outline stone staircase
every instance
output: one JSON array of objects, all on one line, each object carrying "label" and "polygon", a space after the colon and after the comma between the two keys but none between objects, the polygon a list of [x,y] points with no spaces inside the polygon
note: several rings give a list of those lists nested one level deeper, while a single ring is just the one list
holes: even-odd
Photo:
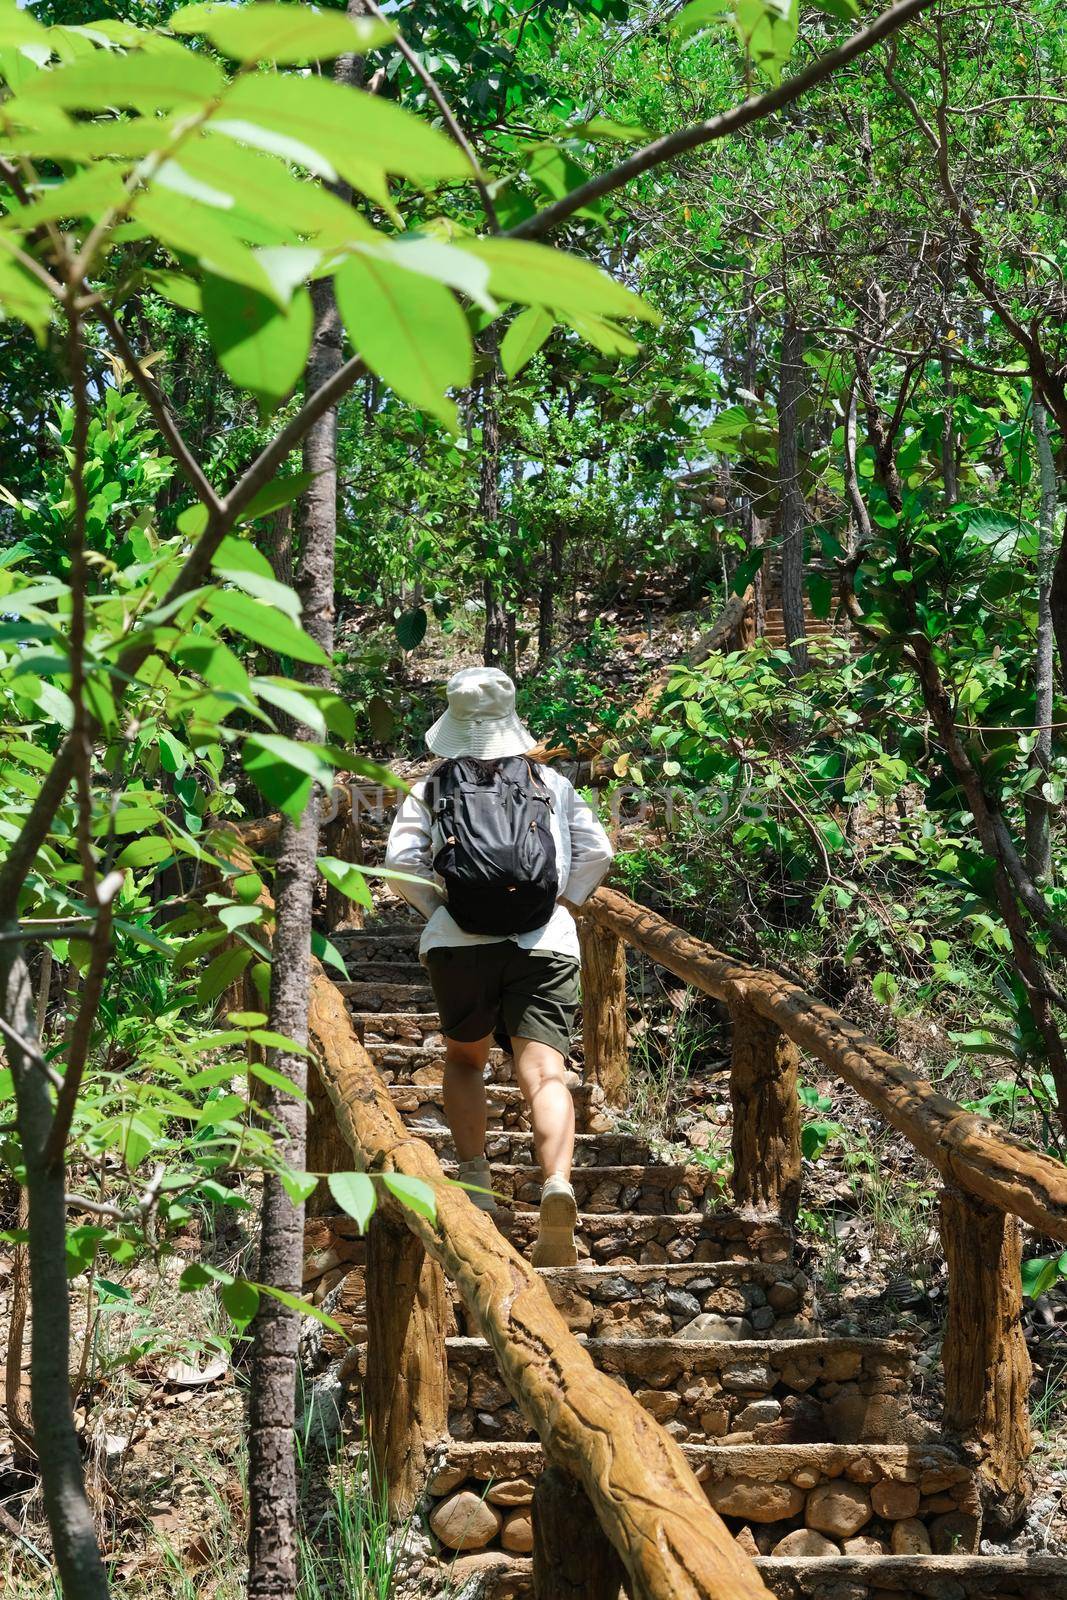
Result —
[{"label": "stone staircase", "polygon": [[[1067,1563],[1051,1558],[978,1555],[981,1515],[974,1467],[943,1443],[911,1410],[911,1347],[891,1340],[819,1336],[809,1283],[795,1263],[789,1232],[775,1221],[730,1210],[703,1167],[660,1162],[648,1144],[613,1123],[598,1089],[575,1081],[580,1264],[542,1272],[553,1300],[600,1367],[618,1380],[678,1440],[715,1508],[782,1600],[1067,1600]],[[439,1591],[496,1600],[530,1595],[531,1499],[544,1457],[498,1374],[492,1353],[455,1295],[448,1337],[451,1444],[429,1486],[428,1525],[443,1565]],[[418,929],[389,898],[389,922],[332,935],[350,970],[346,991],[356,1025],[408,1126],[437,1149],[447,1170],[452,1152],[441,1105],[442,1041],[416,954]],[[321,1355],[340,1360],[342,1378],[354,1389],[360,1381],[364,1243],[347,1216],[309,1217],[305,1290],[345,1325],[355,1350],[326,1335]],[[494,1186],[507,1209],[501,1225],[518,1249],[527,1253],[535,1235],[539,1176],[533,1164],[527,1117],[506,1056],[495,1051],[487,1068]]]}]

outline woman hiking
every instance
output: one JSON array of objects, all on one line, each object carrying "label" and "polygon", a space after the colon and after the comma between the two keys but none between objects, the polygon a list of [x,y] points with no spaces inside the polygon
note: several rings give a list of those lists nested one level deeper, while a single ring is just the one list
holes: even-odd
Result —
[{"label": "woman hiking", "polygon": [[487,1106],[484,1069],[495,1041],[513,1055],[515,1076],[530,1112],[535,1153],[543,1178],[534,1266],[555,1267],[576,1264],[576,1201],[570,1181],[574,1142],[574,1110],[565,1075],[579,993],[579,942],[571,909],[589,897],[607,871],[613,850],[596,816],[567,779],[531,757],[534,740],[516,716],[514,683],[498,668],[461,669],[446,685],[448,709],[425,734],[426,745],[442,762],[404,798],[391,830],[385,864],[422,882],[397,880],[397,888],[426,919],[418,953],[428,972],[445,1036],[444,1109],[456,1150],[461,1181],[475,1186],[471,1199],[485,1211],[495,1211],[486,1148]]}]

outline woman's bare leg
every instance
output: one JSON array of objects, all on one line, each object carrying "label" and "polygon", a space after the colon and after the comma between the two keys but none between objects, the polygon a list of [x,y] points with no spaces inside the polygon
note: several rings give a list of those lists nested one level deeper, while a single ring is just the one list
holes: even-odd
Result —
[{"label": "woman's bare leg", "polygon": [[511,1040],[516,1078],[530,1111],[535,1155],[545,1179],[557,1174],[569,1181],[573,1158],[575,1127],[573,1100],[565,1079],[566,1060],[559,1051],[540,1041],[516,1037]]},{"label": "woman's bare leg", "polygon": [[450,1128],[459,1161],[464,1162],[484,1157],[487,1125],[487,1100],[483,1073],[493,1042],[491,1036],[474,1042],[464,1042],[446,1039],[445,1064],[443,1082],[443,1099],[445,1116]]}]

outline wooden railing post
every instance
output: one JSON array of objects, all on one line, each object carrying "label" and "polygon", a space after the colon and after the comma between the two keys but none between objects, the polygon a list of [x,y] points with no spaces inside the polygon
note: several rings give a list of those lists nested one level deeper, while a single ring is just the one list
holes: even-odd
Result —
[{"label": "wooden railing post", "polygon": [[[321,832],[322,852],[357,865],[363,865],[363,852],[359,797],[361,792],[353,787],[350,792],[351,805],[345,804],[335,818],[323,826]],[[352,928],[361,928],[364,924],[364,909],[331,885],[327,885],[325,911],[327,929],[332,930],[342,925]]]},{"label": "wooden railing post", "polygon": [[731,1070],[733,1190],[737,1205],[763,1213],[772,1213],[789,1223],[795,1218],[800,1196],[801,1160],[801,1135],[797,1077],[798,1059],[796,1048],[780,1029],[747,1006],[737,1005],[731,1009],[733,1028]]},{"label": "wooden railing post", "polygon": [[1027,1463],[1032,1446],[1028,1398],[1032,1371],[1022,1326],[1022,1231],[1019,1219],[949,1184],[940,1197],[940,1233],[948,1269],[948,1311],[942,1354],[945,1384],[945,1428],[977,1448],[985,1525],[1004,1530],[1016,1526],[1024,1512],[1031,1487]]},{"label": "wooden railing post", "polygon": [[532,1566],[534,1600],[617,1600],[626,1578],[624,1566],[603,1531],[581,1484],[558,1468],[547,1466],[536,1484],[533,1500],[533,1545]]},{"label": "wooden railing post", "polygon": [[617,936],[588,917],[579,920],[581,960],[583,1047],[587,1080],[599,1084],[609,1105],[620,1106],[627,1102],[629,1081],[626,1002],[626,957],[624,944]]},{"label": "wooden railing post", "polygon": [[390,1514],[401,1520],[409,1517],[425,1491],[429,1453],[448,1434],[448,1390],[446,1337],[448,1310],[443,1273],[438,1263],[426,1255],[423,1244],[400,1219],[379,1210],[369,1226],[366,1277],[367,1362],[364,1392],[365,1424],[374,1480],[387,1491]]}]

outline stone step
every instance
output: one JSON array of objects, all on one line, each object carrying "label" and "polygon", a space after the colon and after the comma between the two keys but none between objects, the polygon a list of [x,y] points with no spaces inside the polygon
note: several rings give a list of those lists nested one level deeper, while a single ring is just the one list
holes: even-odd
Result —
[{"label": "stone step", "polygon": [[[686,1330],[676,1337],[655,1339],[588,1339],[585,1345],[597,1368],[625,1385],[644,1407],[679,1442],[701,1443],[718,1439],[725,1444],[854,1443],[904,1443],[915,1425],[908,1399],[912,1356],[908,1346],[888,1340],[802,1338],[798,1340],[711,1341],[687,1336]],[[483,1338],[449,1339],[450,1433],[458,1439],[512,1440],[534,1437],[500,1378],[495,1354]],[[692,1326],[699,1334],[711,1319],[698,1315]]]},{"label": "stone step", "polygon": [[[936,1446],[805,1444],[777,1445],[681,1445],[710,1502],[750,1553],[769,1555],[790,1535],[806,1528],[823,1536],[823,1557],[843,1557],[959,1555],[973,1552],[978,1540],[979,1504],[975,1476],[950,1451]],[[544,1457],[539,1443],[488,1444],[473,1441],[451,1444],[447,1459],[430,1483],[430,1527],[445,1558],[458,1548],[523,1551],[524,1530],[516,1524],[516,1513],[528,1508]],[[819,1600],[852,1600],[852,1589],[827,1587]],[[842,1568],[819,1563],[827,1578]],[[781,1554],[795,1556],[798,1539]]]},{"label": "stone step", "polygon": [[[579,1210],[592,1215],[630,1212],[638,1216],[687,1213],[701,1209],[712,1175],[707,1169],[695,1165],[654,1164],[576,1168],[571,1175]],[[541,1169],[532,1165],[513,1166],[494,1164],[491,1168],[492,1188],[500,1203],[522,1209],[536,1209],[540,1201],[542,1178]],[[449,1162],[445,1171],[453,1178],[458,1177],[458,1168]]]},{"label": "stone step", "polygon": [[[441,1085],[392,1084],[389,1091],[394,1104],[412,1130],[421,1135],[432,1129],[447,1130]],[[493,1133],[530,1130],[526,1105],[518,1087],[489,1084],[487,1088],[488,1128]],[[583,1084],[572,1088],[577,1128],[580,1132],[597,1133],[610,1131],[613,1125],[604,1108],[603,1094],[599,1086]]]},{"label": "stone step", "polygon": [[[574,1166],[579,1167],[644,1165],[654,1161],[653,1149],[647,1141],[629,1133],[614,1131],[600,1134],[578,1134],[575,1141]],[[487,1135],[486,1148],[490,1162],[510,1166],[534,1166],[532,1135],[522,1132],[498,1132]],[[455,1162],[455,1154],[451,1135],[448,1129],[428,1130],[423,1136],[443,1161]]]},{"label": "stone step", "polygon": [[[710,1263],[689,1262],[628,1266],[623,1270],[584,1263],[572,1268],[540,1269],[553,1300],[574,1332],[610,1339],[642,1339],[669,1337],[703,1314],[715,1320],[707,1326],[717,1339],[747,1342],[754,1339],[811,1337],[814,1331],[810,1285],[804,1273],[790,1264],[728,1259]],[[478,1332],[472,1322],[460,1318],[467,1333]]]},{"label": "stone step", "polygon": [[361,958],[367,952],[375,953],[380,946],[403,952],[401,959],[410,959],[411,951],[417,948],[420,939],[422,926],[421,919],[408,923],[385,923],[375,919],[370,920],[361,928],[338,931],[334,941],[339,951],[357,953]]},{"label": "stone step", "polygon": [[[593,1264],[627,1267],[636,1264],[657,1264],[671,1261],[704,1263],[734,1259],[789,1263],[792,1255],[789,1231],[773,1220],[747,1218],[725,1208],[708,1213],[694,1212],[683,1214],[591,1213],[579,1212],[576,1234],[580,1259],[589,1258]],[[536,1211],[516,1211],[501,1225],[515,1248],[529,1260],[539,1221]]]},{"label": "stone step", "polygon": [[423,982],[351,981],[338,982],[337,987],[347,1000],[351,1011],[372,1013],[395,1011],[427,1012],[433,1004],[432,993],[420,968]]},{"label": "stone step", "polygon": [[354,1017],[359,1034],[369,1049],[382,1042],[425,1048],[427,1038],[434,1038],[440,1042],[442,1038],[438,1013],[434,1010],[358,1013]]},{"label": "stone step", "polygon": [[[1067,1600],[1067,1561],[1053,1556],[873,1556],[840,1556],[831,1563],[819,1558],[759,1558],[756,1563],[763,1580],[777,1600]],[[455,1556],[448,1552],[447,1569],[449,1588],[459,1592],[467,1582],[477,1578],[479,1600],[533,1600],[532,1562],[527,1556],[508,1555],[496,1541],[496,1549]],[[522,1524],[512,1524],[523,1536]]]},{"label": "stone step", "polygon": [[[376,1042],[365,1035],[363,1041],[383,1079],[390,1083],[413,1083],[421,1085],[434,1085],[443,1083],[444,1067],[443,1045],[438,1031],[431,1039],[436,1038],[437,1043],[420,1046],[389,1041]],[[514,1082],[512,1058],[500,1049],[492,1049],[483,1077],[487,1083],[508,1084]],[[575,1073],[574,1084],[580,1081]]]},{"label": "stone step", "polygon": [[360,955],[353,956],[349,951],[345,957],[349,973],[349,980],[354,982],[396,985],[400,984],[416,986],[422,988],[427,985],[427,970],[416,960],[400,960],[384,956],[380,958],[365,959]]}]

